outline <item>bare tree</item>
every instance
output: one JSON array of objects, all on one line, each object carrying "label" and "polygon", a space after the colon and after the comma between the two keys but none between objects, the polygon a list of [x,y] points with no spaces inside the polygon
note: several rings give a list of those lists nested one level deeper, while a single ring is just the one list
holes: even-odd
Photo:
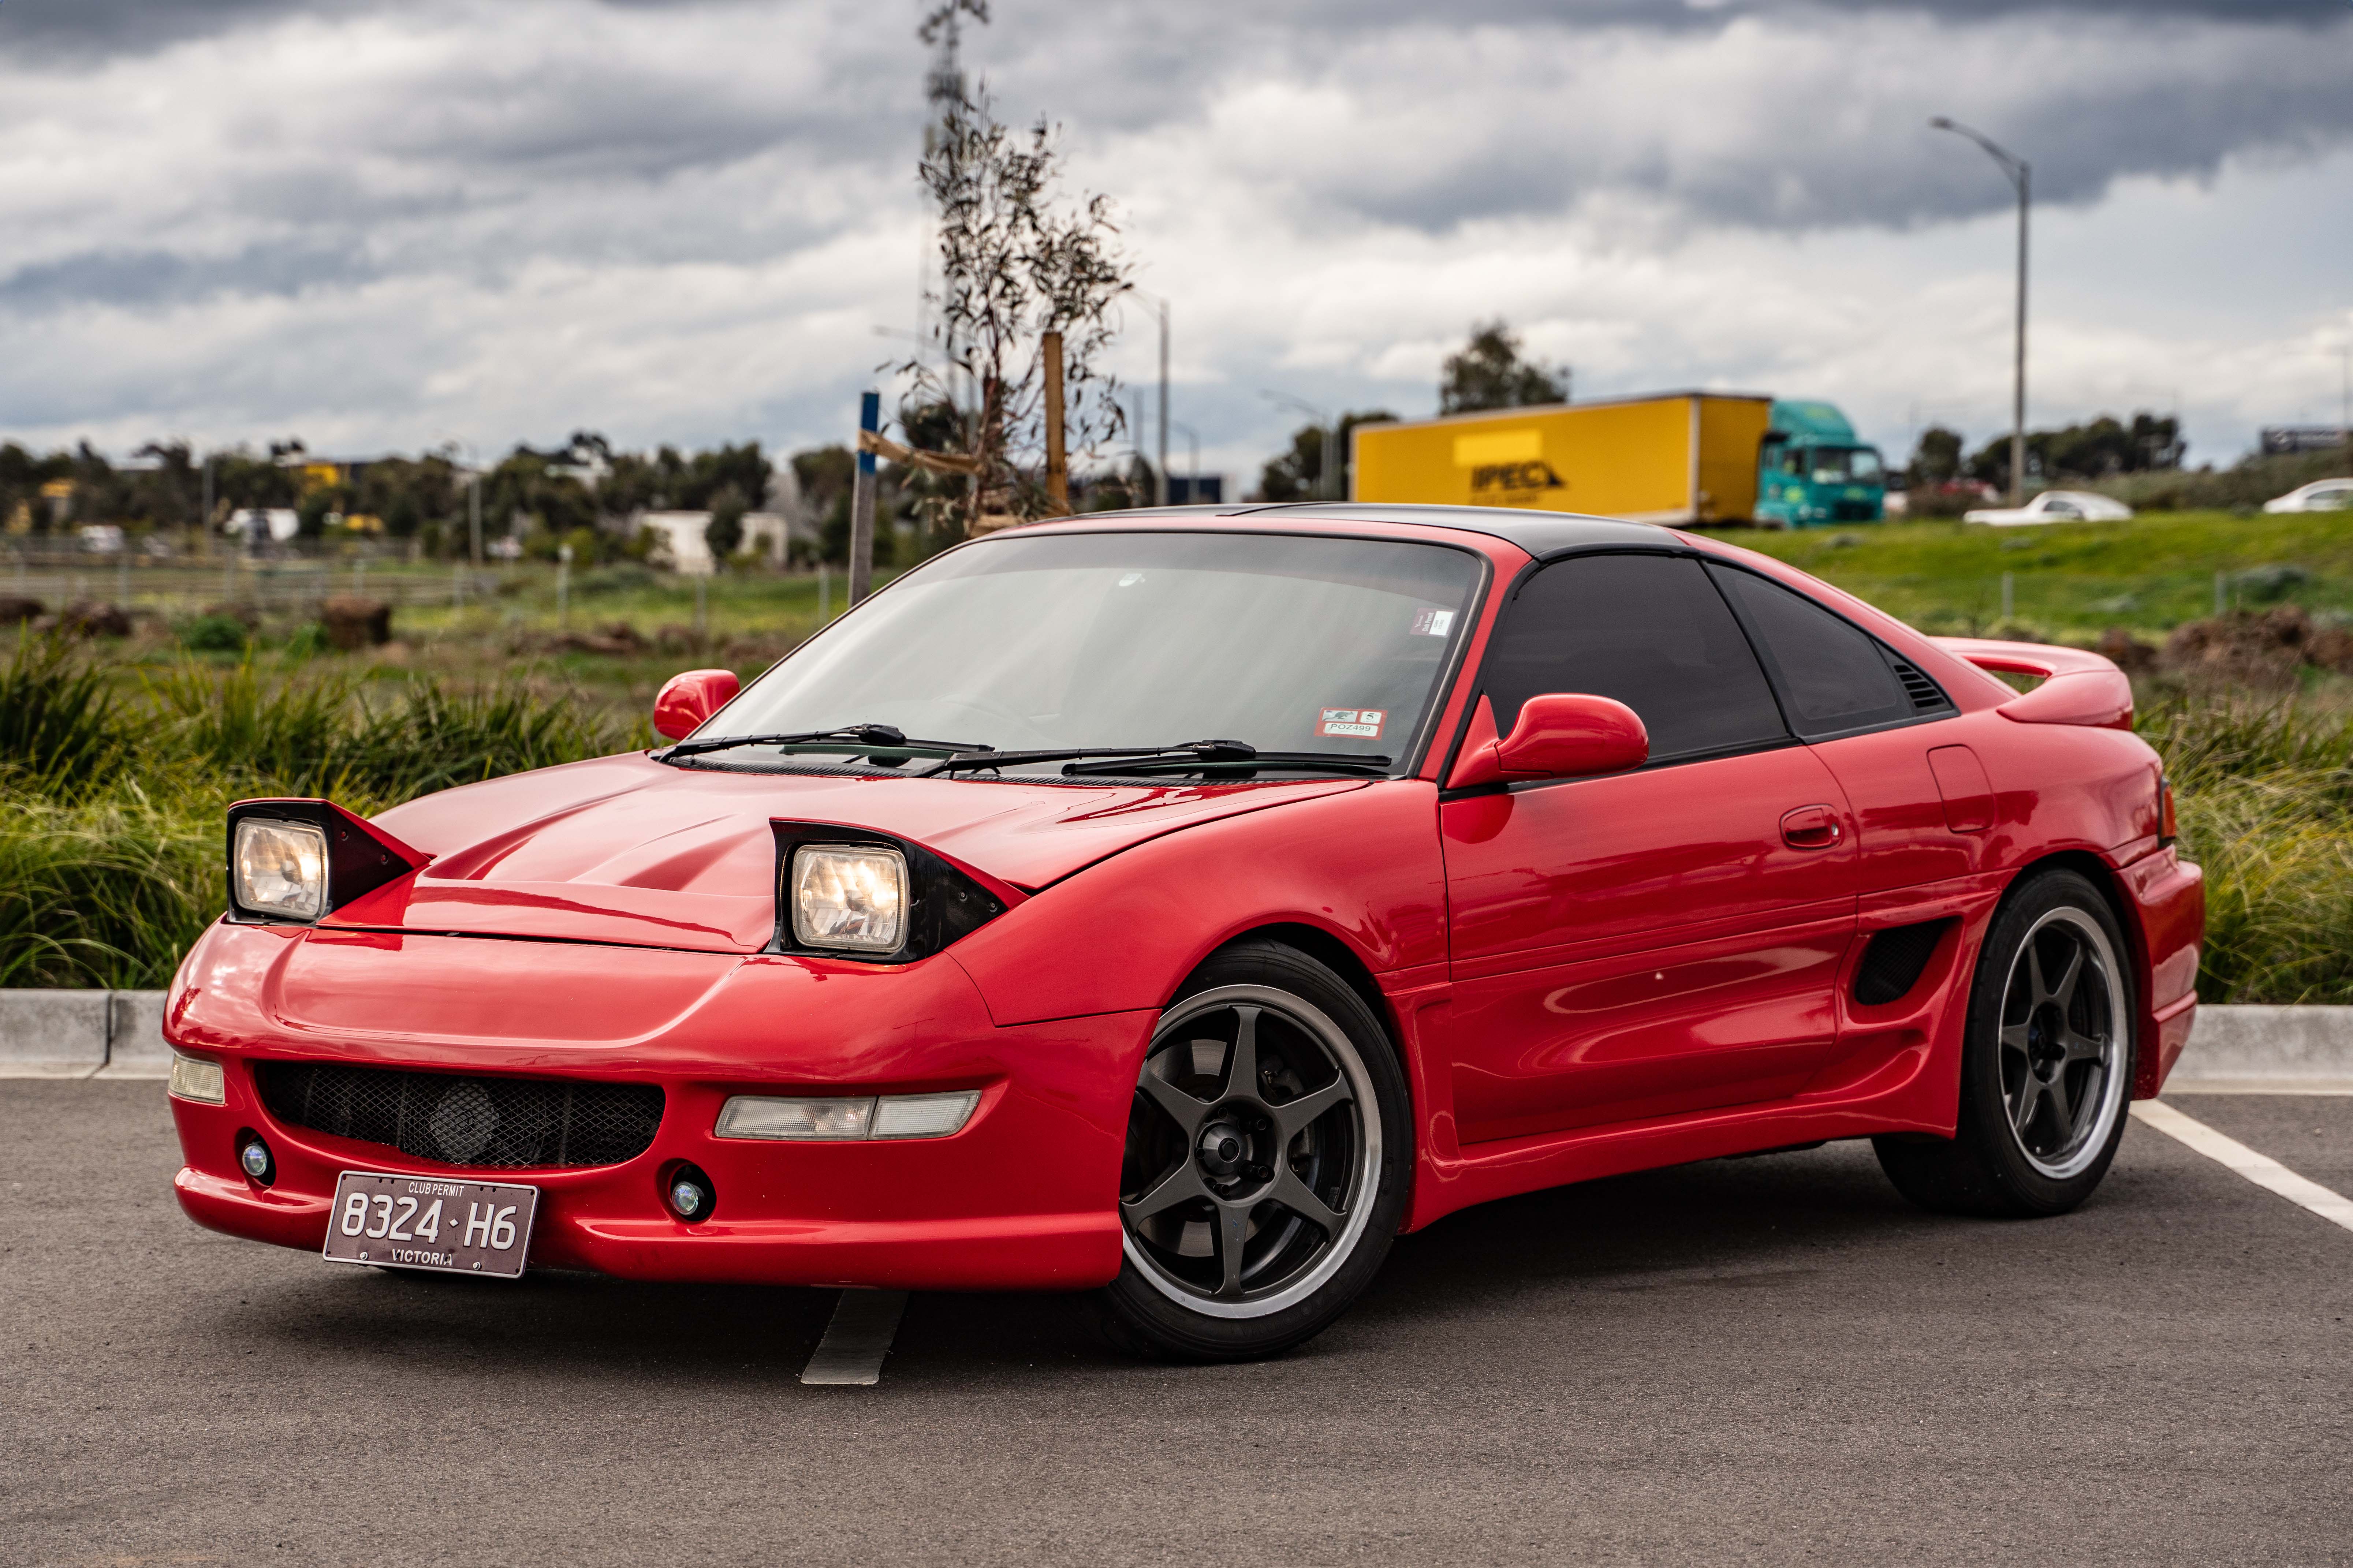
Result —
[{"label": "bare tree", "polygon": [[[922,183],[937,207],[941,272],[930,297],[930,354],[895,367],[913,383],[902,410],[953,408],[955,450],[946,467],[971,477],[927,500],[935,524],[954,521],[969,533],[1045,515],[1050,508],[1041,473],[1044,380],[1040,339],[1058,331],[1064,341],[1066,437],[1074,454],[1088,455],[1124,428],[1115,381],[1097,364],[1114,333],[1112,307],[1131,286],[1106,196],[1062,200],[1057,129],[1042,119],[1022,132],[1000,123],[985,86],[972,89],[934,73],[940,115],[919,168]],[[956,12],[976,10],[963,0],[940,5],[924,26],[953,26]]]}]

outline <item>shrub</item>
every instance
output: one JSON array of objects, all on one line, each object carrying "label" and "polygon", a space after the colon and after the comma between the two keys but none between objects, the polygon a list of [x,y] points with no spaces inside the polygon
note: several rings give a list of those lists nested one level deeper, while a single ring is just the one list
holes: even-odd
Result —
[{"label": "shrub", "polygon": [[249,634],[246,626],[237,618],[227,615],[206,614],[189,622],[180,632],[180,642],[184,647],[195,652],[243,652],[248,645]]},{"label": "shrub", "polygon": [[206,810],[160,810],[143,798],[75,806],[12,795],[0,803],[0,986],[153,988],[166,984],[181,955],[226,905],[220,812],[227,800],[206,802]]},{"label": "shrub", "polygon": [[13,656],[0,669],[0,766],[11,774],[14,785],[50,795],[75,794],[104,783],[113,773],[123,744],[116,726],[118,702],[115,691],[95,667],[79,658],[63,639],[19,632]]},{"label": "shrub", "polygon": [[459,691],[417,678],[381,696],[366,696],[350,675],[262,668],[250,658],[225,670],[187,661],[144,680],[130,700],[97,668],[56,639],[24,637],[0,673],[0,985],[162,986],[188,944],[224,910],[222,812],[230,800],[261,794],[331,797],[365,815],[432,790],[605,753],[646,741],[641,727],[607,723],[566,694],[543,695],[516,684]]}]

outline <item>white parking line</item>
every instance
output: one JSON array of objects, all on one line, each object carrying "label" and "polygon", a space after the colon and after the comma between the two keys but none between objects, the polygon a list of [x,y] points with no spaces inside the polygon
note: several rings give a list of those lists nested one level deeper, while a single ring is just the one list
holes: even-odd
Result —
[{"label": "white parking line", "polygon": [[2353,1201],[2298,1174],[2275,1161],[2213,1130],[2158,1100],[2135,1102],[2130,1109],[2135,1118],[2214,1160],[2245,1178],[2348,1230],[2353,1230]]},{"label": "white parking line", "polygon": [[798,1379],[804,1384],[836,1385],[871,1385],[879,1384],[882,1362],[890,1351],[906,1303],[906,1292],[861,1289],[843,1290],[825,1334]]}]

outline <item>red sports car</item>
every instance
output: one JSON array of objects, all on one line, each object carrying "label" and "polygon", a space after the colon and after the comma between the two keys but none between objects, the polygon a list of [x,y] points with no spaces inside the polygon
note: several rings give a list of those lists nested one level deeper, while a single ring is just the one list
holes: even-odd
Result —
[{"label": "red sports car", "polygon": [[[2131,689],[2105,659],[2066,648],[1928,638],[1805,574],[1716,540],[1626,521],[1497,510],[1329,505],[1129,513],[1022,528],[958,547],[898,579],[748,685],[698,670],[665,688],[655,721],[674,744],[446,791],[364,822],[323,801],[247,801],[227,822],[232,910],[186,957],[168,1005],[184,1208],[202,1225],[360,1264],[512,1276],[528,1264],[647,1279],[951,1289],[1094,1289],[1117,1340],[1161,1356],[1240,1359],[1292,1347],[1335,1320],[1379,1268],[1392,1237],[1487,1198],[1675,1163],[1864,1136],[1906,1196],[1944,1211],[2050,1215],[2083,1202],[2110,1164],[2129,1097],[2155,1095],[2191,1028],[2202,876],[2177,855],[2159,758],[2131,732]],[[2023,693],[1989,670],[2042,677]]]}]

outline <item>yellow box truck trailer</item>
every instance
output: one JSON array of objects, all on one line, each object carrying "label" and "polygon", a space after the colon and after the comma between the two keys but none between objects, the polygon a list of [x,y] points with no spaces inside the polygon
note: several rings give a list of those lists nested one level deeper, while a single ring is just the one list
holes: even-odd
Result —
[{"label": "yellow box truck trailer", "polygon": [[1599,514],[1675,525],[1756,521],[1780,526],[1879,516],[1876,453],[1870,457],[1873,490],[1867,510],[1856,500],[1810,517],[1808,508],[1781,505],[1786,486],[1776,482],[1769,502],[1760,493],[1760,474],[1768,468],[1777,478],[1796,454],[1788,441],[1813,439],[1781,428],[1799,410],[1836,415],[1827,405],[1777,404],[1770,396],[1692,392],[1600,402],[1487,411],[1418,422],[1356,426],[1351,434],[1353,498],[1374,501],[1501,506]]}]

